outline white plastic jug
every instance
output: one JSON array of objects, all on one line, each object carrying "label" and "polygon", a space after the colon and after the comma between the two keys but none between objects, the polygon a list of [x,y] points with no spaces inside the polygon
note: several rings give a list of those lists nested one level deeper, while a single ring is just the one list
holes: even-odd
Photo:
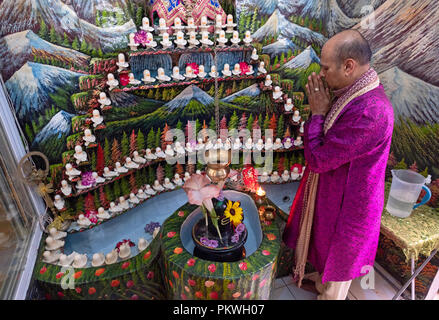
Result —
[{"label": "white plastic jug", "polygon": [[[411,170],[391,170],[393,178],[386,209],[391,215],[402,218],[410,217],[412,210],[428,202],[431,197],[431,192],[429,188],[425,186],[425,178],[421,175]],[[423,188],[427,192],[420,203],[416,204],[418,198]]]}]

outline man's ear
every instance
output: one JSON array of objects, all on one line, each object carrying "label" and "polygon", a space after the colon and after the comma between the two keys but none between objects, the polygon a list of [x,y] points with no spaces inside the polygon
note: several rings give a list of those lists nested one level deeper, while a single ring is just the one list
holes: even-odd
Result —
[{"label": "man's ear", "polygon": [[344,67],[345,76],[348,77],[352,74],[355,68],[356,64],[355,60],[351,59],[347,59],[345,62]]}]

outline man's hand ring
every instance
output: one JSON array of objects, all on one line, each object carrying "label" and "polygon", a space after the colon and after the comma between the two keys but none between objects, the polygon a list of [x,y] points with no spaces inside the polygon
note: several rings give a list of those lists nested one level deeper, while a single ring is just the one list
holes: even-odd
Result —
[{"label": "man's hand ring", "polygon": [[316,93],[317,92],[319,91],[319,88],[316,88],[314,89]]}]

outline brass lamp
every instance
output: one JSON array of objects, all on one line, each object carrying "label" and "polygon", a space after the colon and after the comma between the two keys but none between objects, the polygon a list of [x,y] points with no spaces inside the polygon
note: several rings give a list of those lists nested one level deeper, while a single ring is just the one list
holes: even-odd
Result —
[{"label": "brass lamp", "polygon": [[215,150],[210,150],[206,151],[205,156],[206,161],[207,159],[207,166],[206,175],[210,178],[212,182],[217,183],[222,186],[224,185],[225,181],[229,174],[230,170],[229,166],[231,162],[231,150],[226,150],[219,149]]}]

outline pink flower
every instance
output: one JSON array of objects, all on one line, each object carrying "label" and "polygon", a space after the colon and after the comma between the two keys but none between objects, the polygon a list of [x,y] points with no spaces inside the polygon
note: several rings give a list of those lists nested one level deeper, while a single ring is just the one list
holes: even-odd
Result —
[{"label": "pink flower", "polygon": [[134,284],[133,280],[129,280],[128,282],[127,280],[126,286],[127,288],[131,288]]},{"label": "pink flower", "polygon": [[129,76],[128,74],[124,73],[119,75],[120,83],[123,87],[124,86],[128,85],[130,81]]},{"label": "pink flower", "polygon": [[247,270],[247,263],[246,262],[242,262],[239,264],[239,268],[244,271]]},{"label": "pink flower", "polygon": [[205,285],[207,288],[211,287],[216,283],[214,281],[208,280],[206,282],[205,280]]},{"label": "pink flower", "polygon": [[183,300],[187,300],[187,296],[183,293],[181,293],[181,297]]},{"label": "pink flower", "polygon": [[186,66],[190,66],[192,69],[194,73],[194,74],[198,74],[199,72],[199,68],[198,64],[197,64],[193,62],[194,63],[187,63]]},{"label": "pink flower", "polygon": [[191,258],[187,261],[187,265],[191,267],[194,266],[194,265],[196,261],[195,259]]},{"label": "pink flower", "polygon": [[146,45],[150,41],[147,38],[147,34],[144,30],[141,30],[137,31],[134,37],[134,42],[138,44]]},{"label": "pink flower", "polygon": [[126,269],[130,266],[130,262],[126,262],[124,263],[123,263],[121,267],[122,269]]},{"label": "pink flower", "polygon": [[138,300],[139,299],[138,295],[135,294],[131,296],[131,300]]},{"label": "pink flower", "polygon": [[197,174],[194,174],[187,180],[183,186],[183,187],[188,197],[190,205],[191,204],[199,205],[200,206],[204,204],[209,211],[213,210],[212,198],[215,198],[219,196],[220,188],[216,185],[212,185],[209,179],[205,176]]},{"label": "pink flower", "polygon": [[188,279],[188,284],[191,286],[195,286],[196,285],[196,281],[191,279]]},{"label": "pink flower", "polygon": [[153,271],[150,271],[149,273],[148,271],[147,278],[148,279],[150,280],[153,279],[154,275],[154,272]]},{"label": "pink flower", "polygon": [[263,255],[267,256],[271,254],[270,251],[266,250],[263,250],[262,253]]},{"label": "pink flower", "polygon": [[184,212],[180,210],[178,213],[179,218],[180,217],[184,217]]},{"label": "pink flower", "polygon": [[211,264],[208,266],[208,270],[213,273],[214,272],[216,271],[216,267],[215,264]]},{"label": "pink flower", "polygon": [[171,231],[167,233],[167,237],[170,238],[174,237],[176,234],[176,232],[175,231]]},{"label": "pink flower", "polygon": [[247,299],[251,297],[252,293],[251,290],[249,293],[248,291],[244,297],[245,298]]},{"label": "pink flower", "polygon": [[235,288],[235,284],[233,283],[229,283],[227,286],[227,287],[229,290],[233,290]]},{"label": "pink flower", "polygon": [[210,293],[211,300],[212,299],[218,299],[218,293],[214,291]]},{"label": "pink flower", "polygon": [[241,75],[246,75],[247,72],[249,72],[249,65],[245,62],[240,62],[239,65],[240,65]]},{"label": "pink flower", "polygon": [[265,279],[261,281],[259,285],[260,288],[262,288],[265,284],[267,280],[268,279]]}]

